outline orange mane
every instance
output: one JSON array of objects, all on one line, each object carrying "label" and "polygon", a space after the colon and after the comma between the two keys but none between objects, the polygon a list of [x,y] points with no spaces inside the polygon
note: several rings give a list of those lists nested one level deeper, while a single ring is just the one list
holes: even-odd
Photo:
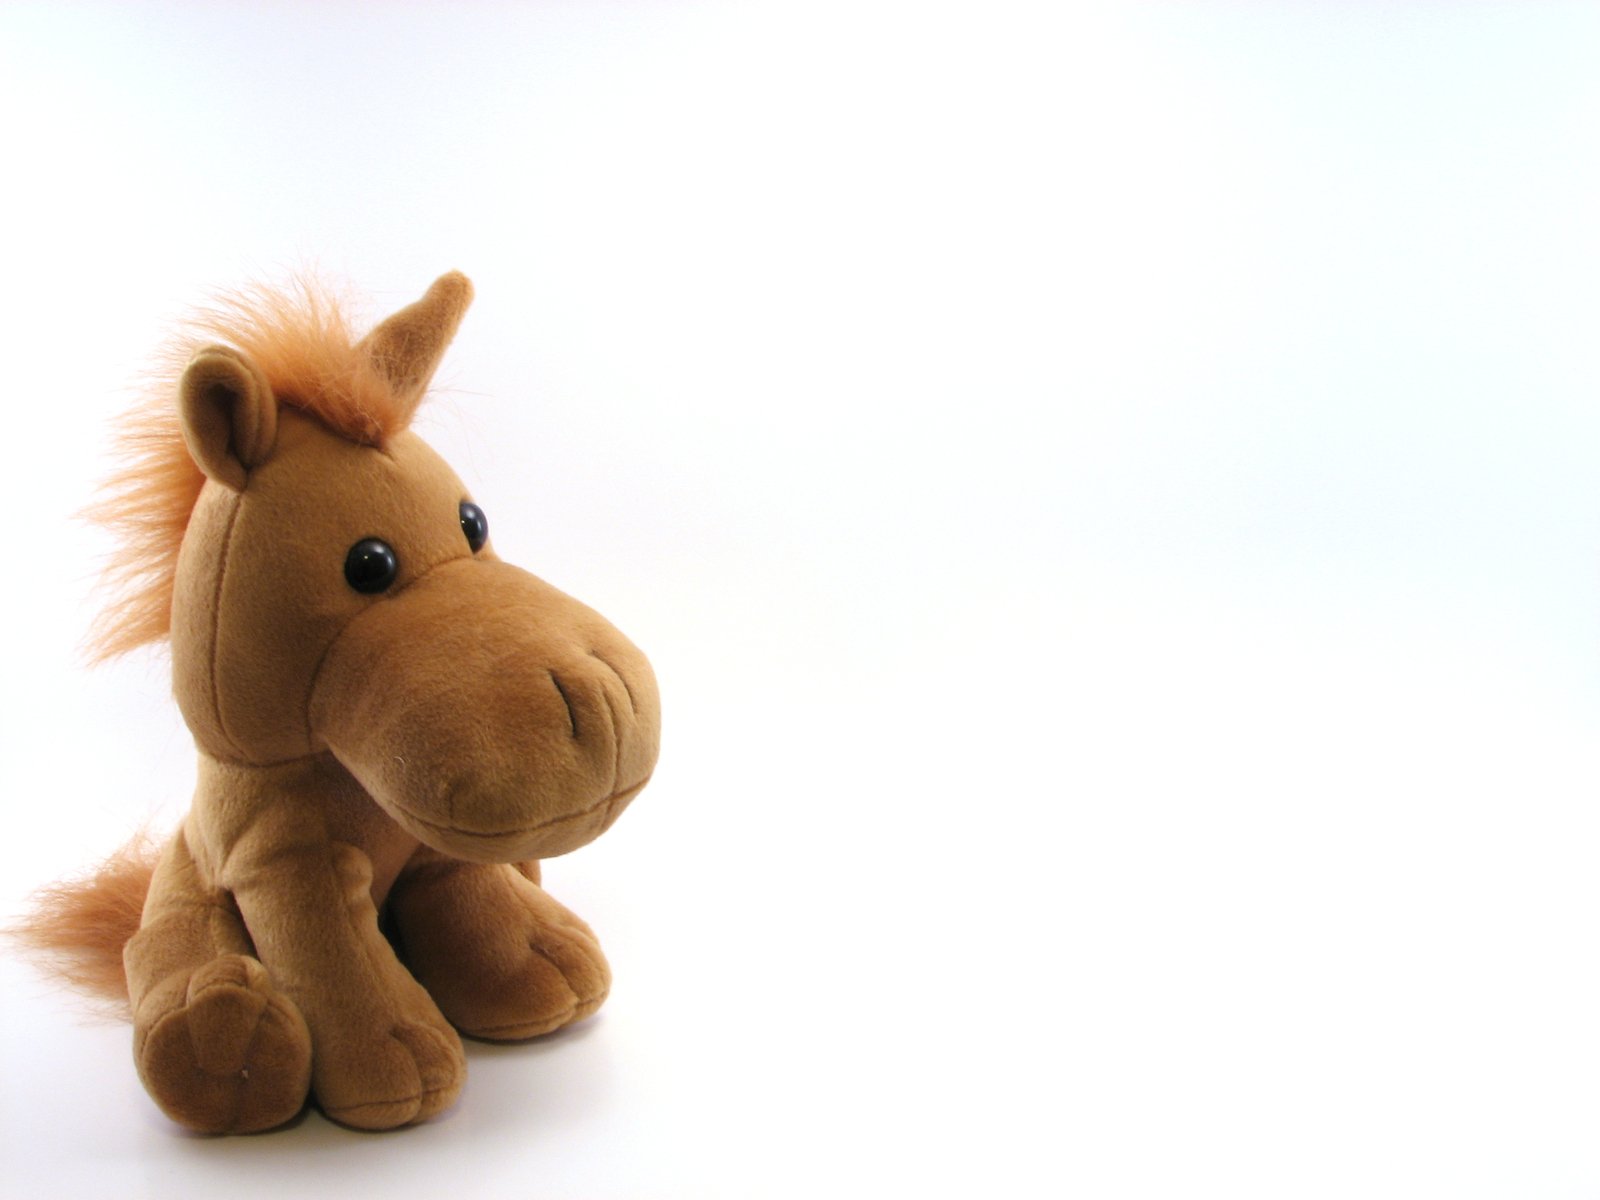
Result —
[{"label": "orange mane", "polygon": [[102,486],[101,496],[84,514],[113,533],[118,543],[103,573],[103,583],[112,597],[95,622],[86,647],[92,660],[101,661],[168,637],[179,547],[205,478],[185,447],[176,404],[176,384],[192,354],[204,345],[220,342],[240,350],[262,370],[280,404],[300,410],[352,441],[375,446],[404,427],[410,414],[353,334],[345,306],[325,286],[302,277],[281,291],[261,287],[225,294],[184,323],[160,358],[160,366],[144,398],[123,419],[114,443],[123,464]]}]

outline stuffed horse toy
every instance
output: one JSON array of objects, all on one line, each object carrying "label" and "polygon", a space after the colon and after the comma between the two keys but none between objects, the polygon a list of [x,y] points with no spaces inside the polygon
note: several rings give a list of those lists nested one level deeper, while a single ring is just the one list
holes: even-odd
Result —
[{"label": "stuffed horse toy", "polygon": [[592,1014],[608,994],[610,970],[589,927],[541,889],[538,860],[575,850],[605,831],[650,778],[657,754],[660,709],[652,670],[640,651],[594,611],[494,554],[485,515],[449,466],[407,427],[472,297],[468,279],[454,272],[357,341],[337,304],[314,289],[243,296],[203,317],[159,406],[139,417],[127,435],[135,452],[99,512],[125,539],[111,573],[127,587],[104,617],[97,646],[103,657],[169,637],[175,696],[200,753],[193,807],[154,864],[127,853],[87,882],[50,889],[24,930],[36,945],[77,960],[80,977],[124,993],[132,1009],[136,1070],[158,1106],[182,1126],[213,1133],[265,1130],[294,1118],[310,1097],[335,1122],[375,1131],[424,1120],[454,1102],[466,1072],[460,1035],[497,1040],[532,1038]]}]

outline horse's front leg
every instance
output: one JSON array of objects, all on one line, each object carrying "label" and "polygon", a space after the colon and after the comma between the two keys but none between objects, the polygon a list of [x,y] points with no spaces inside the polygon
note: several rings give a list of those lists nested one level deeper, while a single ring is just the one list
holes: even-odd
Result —
[{"label": "horse's front leg", "polygon": [[262,961],[279,987],[295,1000],[310,1029],[313,1047],[311,1088],[321,1108],[332,1120],[363,1129],[391,1128],[425,1119],[452,1104],[465,1080],[465,1062],[460,1040],[427,993],[399,962],[380,930],[371,894],[372,868],[366,855],[350,845],[326,842],[292,848],[278,847],[254,860],[230,854],[229,882]]},{"label": "horse's front leg", "polygon": [[454,1025],[469,1036],[495,1040],[522,1039],[546,1033],[594,1013],[608,995],[611,971],[590,928],[514,866],[466,863],[422,847],[401,874],[387,900],[406,961]]}]

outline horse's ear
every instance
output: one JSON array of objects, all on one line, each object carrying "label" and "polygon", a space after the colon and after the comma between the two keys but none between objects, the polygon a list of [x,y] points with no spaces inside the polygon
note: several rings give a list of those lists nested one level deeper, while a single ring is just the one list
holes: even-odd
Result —
[{"label": "horse's ear", "polygon": [[237,351],[220,345],[199,350],[186,367],[179,385],[180,420],[186,445],[197,466],[209,477],[237,491],[244,490],[249,470],[265,462],[272,452],[277,432],[278,404],[260,368]]},{"label": "horse's ear", "polygon": [[433,283],[422,299],[388,317],[359,344],[393,387],[402,409],[408,416],[420,400],[474,296],[471,282],[459,272],[448,272]]}]

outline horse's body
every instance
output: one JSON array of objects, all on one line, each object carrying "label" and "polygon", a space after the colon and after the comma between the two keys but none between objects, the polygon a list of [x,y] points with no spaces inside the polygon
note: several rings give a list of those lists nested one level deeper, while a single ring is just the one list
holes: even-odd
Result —
[{"label": "horse's body", "polygon": [[310,1095],[336,1121],[374,1130],[421,1120],[451,1104],[465,1076],[459,1033],[496,1040],[531,1037],[591,1014],[606,996],[610,972],[589,927],[541,890],[536,860],[570,851],[600,834],[647,781],[655,761],[660,710],[646,659],[598,614],[493,555],[483,515],[449,467],[406,426],[471,297],[466,279],[452,274],[356,344],[321,320],[270,312],[232,340],[194,352],[178,384],[178,431],[203,480],[183,523],[181,549],[148,593],[169,607],[175,694],[201,754],[193,808],[162,854],[124,959],[139,1073],[158,1105],[187,1127],[214,1132],[265,1129],[295,1116]]}]

